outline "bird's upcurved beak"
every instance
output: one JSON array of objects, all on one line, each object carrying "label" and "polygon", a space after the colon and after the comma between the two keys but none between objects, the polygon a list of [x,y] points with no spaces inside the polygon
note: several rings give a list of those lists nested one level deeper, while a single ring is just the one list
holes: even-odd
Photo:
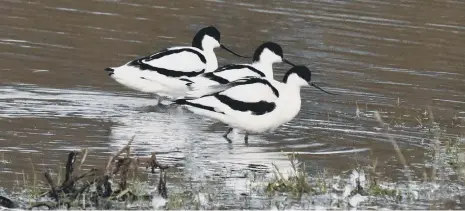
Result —
[{"label": "bird's upcurved beak", "polygon": [[289,61],[285,59],[283,59],[283,62],[288,64],[294,67],[296,66],[296,65]]},{"label": "bird's upcurved beak", "polygon": [[225,50],[236,56],[243,58],[250,58],[252,57],[244,56],[243,56],[234,52],[222,44],[220,44],[220,47]]},{"label": "bird's upcurved beak", "polygon": [[325,93],[333,95],[337,95],[339,94],[329,92],[323,89],[312,82],[310,82],[309,85],[310,86],[314,87]]}]

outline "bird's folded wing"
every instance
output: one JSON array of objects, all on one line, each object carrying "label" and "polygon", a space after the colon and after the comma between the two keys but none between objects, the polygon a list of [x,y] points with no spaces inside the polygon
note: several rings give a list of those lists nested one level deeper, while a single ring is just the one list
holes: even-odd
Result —
[{"label": "bird's folded wing", "polygon": [[147,57],[140,59],[141,63],[154,67],[159,68],[182,72],[200,72],[205,69],[206,65],[206,60],[205,56],[196,49],[188,47],[173,47]]},{"label": "bird's folded wing", "polygon": [[187,93],[186,98],[191,99],[209,95],[223,95],[236,100],[247,102],[252,102],[267,101],[272,102],[276,100],[279,96],[279,92],[270,82],[263,78],[255,77],[247,77],[225,84],[221,84],[204,87],[192,90]]},{"label": "bird's folded wing", "polygon": [[278,90],[268,81],[263,78],[248,78],[235,81],[226,85],[217,85],[222,88],[230,87],[211,95],[192,100],[193,103],[210,108],[217,113],[232,115],[245,112],[254,115],[262,115],[274,110],[276,106],[276,101],[279,96]]},{"label": "bird's folded wing", "polygon": [[262,101],[269,102],[274,102],[278,99],[279,95],[279,91],[274,85],[264,78],[254,77],[248,77],[246,78],[240,79],[232,82],[226,85],[228,88],[218,92],[217,95],[225,96],[234,100],[248,103],[251,102],[258,102]]},{"label": "bird's folded wing", "polygon": [[[265,77],[265,74],[250,65],[229,65],[227,66],[217,70],[212,73],[216,78],[228,80],[227,81],[229,82],[237,80],[241,78],[248,77]],[[223,82],[217,80],[218,84]],[[215,78],[212,78],[212,80],[215,80]]]},{"label": "bird's folded wing", "polygon": [[250,76],[265,77],[265,74],[252,66],[253,65],[247,64],[230,64],[223,66],[214,71],[214,73],[218,73],[229,72],[232,70],[242,70],[248,72],[249,77]]}]

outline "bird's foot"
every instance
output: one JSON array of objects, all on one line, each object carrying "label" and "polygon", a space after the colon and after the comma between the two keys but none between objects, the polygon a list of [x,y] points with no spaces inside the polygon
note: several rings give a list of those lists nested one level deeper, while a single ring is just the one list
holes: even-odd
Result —
[{"label": "bird's foot", "polygon": [[227,143],[232,143],[231,139],[228,138],[229,133],[234,129],[232,128],[228,128],[227,130],[223,135],[223,137],[229,142]]}]

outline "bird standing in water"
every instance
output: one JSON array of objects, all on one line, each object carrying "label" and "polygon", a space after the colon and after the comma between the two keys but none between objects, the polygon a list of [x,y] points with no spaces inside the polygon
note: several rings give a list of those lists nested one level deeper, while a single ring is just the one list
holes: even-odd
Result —
[{"label": "bird standing in water", "polygon": [[[221,84],[225,84],[238,79],[246,77],[264,77],[272,79],[274,74],[273,67],[273,63],[284,62],[292,66],[296,66],[284,58],[283,51],[279,44],[272,42],[265,42],[256,49],[252,60],[252,64],[231,64],[223,66],[212,72],[204,73],[194,77],[184,77],[184,79],[191,90],[195,90],[197,97],[203,96],[202,91],[204,87]],[[233,130],[233,128],[228,128],[226,132],[222,136],[228,140],[228,136]],[[193,97],[193,92],[191,92],[191,97]]]},{"label": "bird standing in water", "polygon": [[192,46],[176,47],[171,47],[154,54],[131,61],[119,67],[113,67],[105,69],[114,80],[125,86],[142,92],[153,93],[161,97],[168,97],[170,98],[183,96],[187,89],[185,82],[178,79],[184,76],[193,77],[206,72],[211,72],[218,68],[217,58],[214,51],[215,48],[220,47],[238,56],[241,56],[233,52],[220,43],[220,33],[213,25],[199,30],[192,41]]},{"label": "bird standing in water", "polygon": [[[296,66],[288,70],[281,82],[265,77],[247,77],[225,84],[210,86],[203,91],[205,95],[201,97],[195,96],[195,99],[186,98],[175,100],[175,104],[181,105],[196,114],[218,120],[232,127],[246,131],[244,139],[245,143],[248,144],[248,137],[249,133],[261,133],[274,130],[278,127],[292,120],[299,113],[301,106],[300,88],[304,86],[313,86],[323,91],[321,88],[311,82],[311,72],[306,66]],[[227,139],[230,143],[232,141]]]}]

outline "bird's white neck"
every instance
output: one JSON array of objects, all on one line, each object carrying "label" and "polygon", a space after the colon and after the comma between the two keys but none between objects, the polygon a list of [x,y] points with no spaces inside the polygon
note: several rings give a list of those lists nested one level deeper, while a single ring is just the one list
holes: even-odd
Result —
[{"label": "bird's white neck", "polygon": [[301,86],[294,84],[290,83],[286,83],[288,84],[285,84],[286,88],[287,91],[289,96],[295,97],[300,99],[300,96]]},{"label": "bird's white neck", "polygon": [[280,90],[280,95],[279,99],[281,106],[278,107],[279,110],[277,118],[281,119],[282,123],[286,123],[292,120],[299,112],[301,108],[301,104],[300,87],[291,85],[289,84],[284,84],[284,88]]},{"label": "bird's white neck", "polygon": [[212,72],[218,68],[218,63],[217,58],[213,49],[206,49],[208,50],[204,50],[204,55],[206,59],[206,67],[205,72]]},{"label": "bird's white neck", "polygon": [[287,81],[285,78],[284,80],[287,87],[292,87],[300,91],[300,88],[303,86],[307,86],[309,85],[307,81],[306,81],[302,78],[297,75],[298,74],[292,73],[287,77]]},{"label": "bird's white neck", "polygon": [[258,61],[253,62],[252,66],[263,73],[264,73],[266,78],[273,79],[274,75],[273,74],[273,66],[272,68],[273,63],[271,62],[260,60]]}]

